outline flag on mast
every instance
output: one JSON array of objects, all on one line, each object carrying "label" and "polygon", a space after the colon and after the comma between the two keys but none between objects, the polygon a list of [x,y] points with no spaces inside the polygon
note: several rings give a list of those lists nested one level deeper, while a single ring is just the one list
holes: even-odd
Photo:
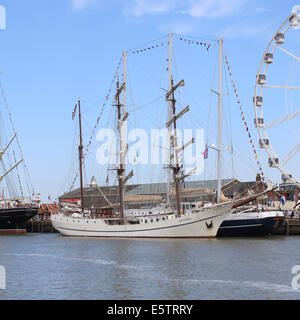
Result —
[{"label": "flag on mast", "polygon": [[207,145],[205,151],[204,149],[203,155],[204,159],[208,159],[208,147]]}]

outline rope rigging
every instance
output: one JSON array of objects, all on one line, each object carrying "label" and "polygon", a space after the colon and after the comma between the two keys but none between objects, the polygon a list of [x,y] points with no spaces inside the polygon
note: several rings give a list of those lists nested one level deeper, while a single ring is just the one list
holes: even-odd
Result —
[{"label": "rope rigging", "polygon": [[[225,55],[226,64],[229,74],[231,83],[235,93],[236,101],[240,109],[241,115],[246,131],[248,135],[250,144],[253,150],[256,162],[258,166],[262,181],[265,181],[265,176],[259,160],[257,152],[253,142],[251,134],[247,124],[246,119],[232,75],[231,68],[227,56]],[[95,125],[93,129],[89,140],[85,148],[83,159],[87,156],[97,129],[102,118],[105,108],[110,100],[115,82],[119,76],[121,66],[123,61],[123,57],[121,57],[112,80],[110,84],[108,94],[105,96],[104,101],[100,109],[100,112]],[[203,47],[208,53],[217,42],[216,40],[210,40],[174,34],[175,38],[180,42],[188,46],[194,46]],[[131,55],[135,55],[144,53],[169,45],[169,41],[164,37],[148,43],[141,47],[136,47],[125,52]],[[132,108],[131,112],[140,110],[146,108],[156,102],[161,100],[162,97],[159,93],[158,97],[147,103],[138,105],[136,103],[133,91],[131,91]],[[232,155],[232,175],[234,175],[234,170],[232,140],[232,125],[231,120],[229,117],[228,129],[230,132],[230,152]],[[211,119],[211,113],[212,95],[210,95],[209,103],[208,122],[206,123],[208,132],[209,130],[213,119]],[[80,174],[77,172],[71,184],[70,191],[73,190],[75,184]],[[153,121],[152,116],[157,117],[157,114],[145,113],[145,117]],[[228,99],[228,105],[230,109],[228,84],[226,83]],[[213,73],[215,78],[216,69],[216,65],[215,63]],[[109,181],[107,172],[107,179],[106,184],[108,185]],[[128,121],[133,121],[136,127],[136,119]],[[131,82],[130,76],[128,76],[128,82]],[[208,145],[209,141],[207,136],[206,144]],[[176,62],[174,57],[175,66],[176,68]],[[161,127],[164,127],[164,122]]]},{"label": "rope rigging", "polygon": [[[17,174],[18,178],[19,186],[22,198],[23,199],[24,199],[23,188],[22,189],[21,179],[19,173],[18,167],[16,167]],[[13,150],[13,155],[15,164],[17,164],[16,155],[15,157],[15,153]]]},{"label": "rope rigging", "polygon": [[225,60],[229,74],[231,82],[235,95],[237,105],[239,106],[241,118],[245,128],[248,135],[249,141],[254,153],[254,155],[260,174],[262,181],[265,182],[265,177],[260,161],[258,157],[258,154],[255,147],[250,130],[248,126],[241,102],[239,96],[237,89],[237,88],[233,79],[231,68],[226,54],[225,56]]},{"label": "rope rigging", "polygon": [[[0,88],[4,104],[6,108],[11,126],[14,134],[21,157],[23,159],[22,164],[23,162],[23,167],[24,171],[25,179],[27,185],[29,196],[34,195],[35,192],[34,189],[27,165],[24,158],[23,153],[20,142],[18,136],[18,135],[15,129],[13,120],[8,104],[2,83],[0,81]],[[24,193],[23,192],[22,188],[21,191],[21,193]],[[22,194],[22,198],[23,196],[23,194]],[[19,177],[19,172],[18,175]],[[29,186],[30,183],[30,187]]]},{"label": "rope rigging", "polygon": [[[86,146],[85,151],[83,157],[84,160],[88,153],[93,140],[93,138],[99,125],[101,118],[108,101],[110,100],[111,94],[113,90],[113,86],[119,74],[120,69],[122,62],[123,58],[121,55],[121,58],[118,64],[114,75],[110,85],[109,88],[108,92],[101,107],[99,115],[97,118],[96,123],[93,129],[89,140]],[[77,173],[71,184],[70,191],[72,191],[77,180],[79,175],[78,171]]]}]

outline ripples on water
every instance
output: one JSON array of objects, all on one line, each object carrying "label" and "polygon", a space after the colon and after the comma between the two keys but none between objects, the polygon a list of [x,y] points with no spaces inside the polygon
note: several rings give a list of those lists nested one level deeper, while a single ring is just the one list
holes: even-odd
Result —
[{"label": "ripples on water", "polygon": [[7,274],[7,291],[0,291],[0,299],[196,299],[300,299],[300,290],[293,290],[291,286],[292,275],[291,270],[294,265],[300,265],[300,237],[280,237],[251,239],[173,240],[118,240],[66,238],[57,234],[43,235],[37,234],[17,237],[0,237],[0,264],[5,266]]}]

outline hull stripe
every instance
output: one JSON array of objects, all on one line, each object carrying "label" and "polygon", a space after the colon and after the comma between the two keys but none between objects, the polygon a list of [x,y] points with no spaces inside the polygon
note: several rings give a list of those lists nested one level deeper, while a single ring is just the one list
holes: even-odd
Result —
[{"label": "hull stripe", "polygon": [[250,225],[246,225],[230,226],[223,226],[222,228],[222,226],[218,229],[227,229],[236,228],[240,228],[255,227],[259,227],[264,225],[262,224],[251,224],[253,225],[248,224]]}]

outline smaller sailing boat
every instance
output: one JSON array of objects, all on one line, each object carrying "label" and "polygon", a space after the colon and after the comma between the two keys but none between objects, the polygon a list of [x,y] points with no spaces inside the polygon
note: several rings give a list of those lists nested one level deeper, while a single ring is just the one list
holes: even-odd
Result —
[{"label": "smaller sailing boat", "polygon": [[[179,155],[177,136],[177,120],[189,111],[189,106],[177,113],[176,106],[175,93],[178,88],[184,85],[184,80],[174,84],[172,74],[170,73],[169,89],[165,96],[169,106],[169,116],[166,127],[174,132],[170,135],[170,147],[172,154],[169,164],[169,170],[172,174],[175,193],[175,202],[171,205],[167,203],[155,208],[137,210],[143,211],[143,215],[134,215],[129,219],[130,212],[124,208],[124,192],[126,183],[134,176],[132,171],[126,176],[125,160],[126,146],[122,132],[122,127],[129,115],[126,109],[126,97],[121,105],[120,97],[126,95],[126,69],[123,73],[124,78],[122,85],[117,81],[115,100],[117,115],[119,146],[119,163],[115,170],[117,174],[119,189],[119,201],[118,205],[110,204],[109,208],[103,208],[99,214],[95,215],[92,209],[85,208],[84,202],[82,166],[83,156],[80,99],[77,103],[80,134],[79,153],[80,180],[81,192],[81,210],[67,210],[51,216],[52,225],[57,231],[66,236],[99,237],[140,238],[204,238],[215,237],[222,222],[232,212],[233,208],[251,201],[260,195],[249,197],[235,201],[220,202],[203,207],[197,206],[193,203],[181,203],[180,185],[184,179],[193,173],[184,174],[182,166],[178,163]],[[222,72],[222,39],[220,43],[220,69]],[[219,108],[222,108],[222,94],[220,90],[219,97]],[[124,68],[126,67],[126,52],[123,56]],[[221,180],[221,170],[219,170],[219,183]],[[173,41],[170,37],[169,44]],[[220,89],[223,83],[220,81]],[[221,153],[218,160],[221,161]],[[217,199],[220,200],[220,192]]]},{"label": "smaller sailing boat", "polygon": [[285,219],[284,213],[264,206],[259,207],[251,206],[246,206],[231,214],[226,218],[220,227],[217,235],[220,237],[232,237],[236,236],[240,237],[245,236],[247,237],[252,236],[281,235],[286,235],[287,227]]},{"label": "smaller sailing boat", "polygon": [[[265,197],[263,197],[257,201],[256,205],[247,205],[239,207],[225,219],[219,229],[217,236],[222,237],[231,237],[236,236],[240,237],[245,236],[255,236],[278,235],[285,235],[287,230],[287,226],[284,213],[273,206],[269,201],[268,205],[265,204],[266,200]],[[249,193],[254,192],[258,189],[264,188],[264,185],[262,181],[258,181],[258,183],[247,191]]]}]

